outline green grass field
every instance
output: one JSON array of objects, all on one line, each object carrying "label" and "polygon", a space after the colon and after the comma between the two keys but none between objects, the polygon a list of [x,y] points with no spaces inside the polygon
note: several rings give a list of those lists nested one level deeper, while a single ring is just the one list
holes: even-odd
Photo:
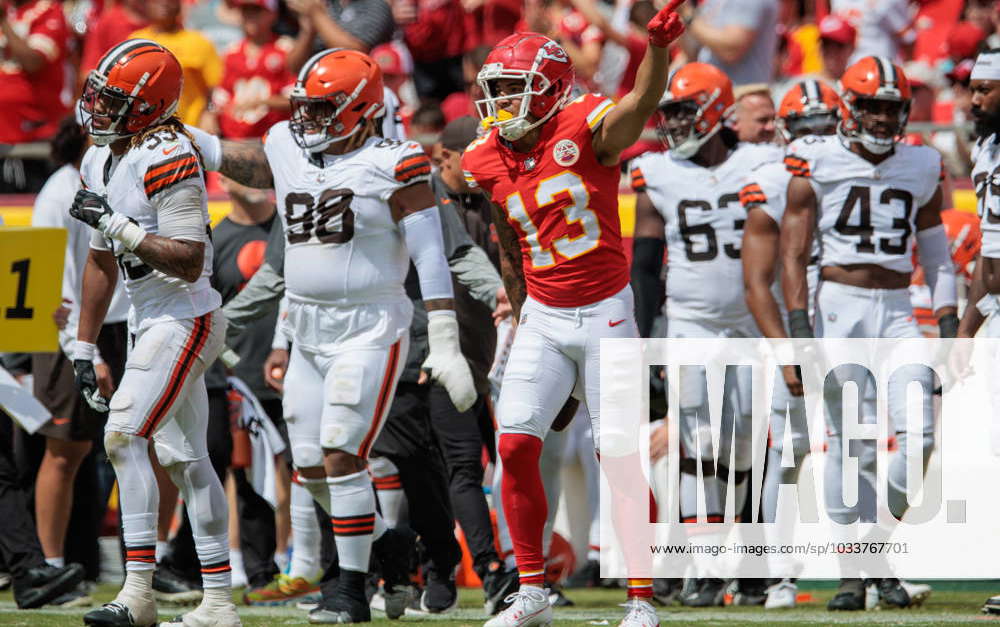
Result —
[{"label": "green grass field", "polygon": [[[785,626],[846,624],[927,626],[1000,624],[1000,617],[987,617],[979,613],[980,606],[987,597],[1000,590],[999,584],[982,582],[942,582],[934,584],[934,593],[923,607],[911,610],[832,613],[825,611],[825,603],[833,594],[834,588],[826,582],[802,582],[800,594],[807,594],[812,598],[793,610],[765,612],[762,608],[743,608],[731,607],[702,610],[674,607],[659,609],[663,625],[727,625],[772,624]],[[566,594],[576,603],[575,607],[556,610],[556,625],[614,626],[621,617],[617,604],[623,601],[621,590],[569,590]],[[0,625],[40,627],[83,624],[81,618],[86,609],[17,611],[9,591],[0,594]],[[444,622],[457,626],[479,626],[484,620],[479,591],[462,590],[460,607],[449,614],[434,616],[406,616],[401,623]],[[244,626],[255,627],[308,624],[304,612],[293,607],[265,608],[240,606],[240,612]],[[117,588],[111,585],[102,585],[94,596],[97,602],[106,602],[112,598]],[[160,606],[160,615],[164,620],[179,614],[183,608]],[[372,624],[380,626],[394,624],[376,613]]]}]

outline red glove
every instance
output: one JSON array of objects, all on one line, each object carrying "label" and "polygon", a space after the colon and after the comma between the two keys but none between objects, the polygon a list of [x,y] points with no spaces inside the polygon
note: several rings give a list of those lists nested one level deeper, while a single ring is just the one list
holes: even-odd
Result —
[{"label": "red glove", "polygon": [[650,20],[647,25],[649,36],[649,41],[651,45],[663,48],[667,47],[681,35],[685,29],[682,19],[675,11],[676,7],[682,4],[684,0],[672,0]]}]

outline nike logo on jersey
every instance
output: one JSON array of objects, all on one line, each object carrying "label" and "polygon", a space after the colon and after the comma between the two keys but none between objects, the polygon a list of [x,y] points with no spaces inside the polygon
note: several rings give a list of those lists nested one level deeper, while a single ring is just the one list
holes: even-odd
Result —
[{"label": "nike logo on jersey", "polygon": [[168,155],[175,151],[176,149],[180,147],[179,144],[174,146],[169,149],[166,148],[162,149],[162,151],[164,155]]},{"label": "nike logo on jersey", "polygon": [[619,325],[624,322],[625,322],[626,319],[622,319],[617,321],[613,322],[609,320],[608,322],[608,326],[610,327],[614,327]]}]

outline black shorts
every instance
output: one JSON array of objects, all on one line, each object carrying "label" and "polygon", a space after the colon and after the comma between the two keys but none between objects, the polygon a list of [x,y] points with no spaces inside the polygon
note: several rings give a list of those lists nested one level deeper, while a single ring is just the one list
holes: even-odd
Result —
[{"label": "black shorts", "polygon": [[[108,414],[95,411],[80,398],[76,385],[72,361],[61,351],[54,353],[37,353],[32,356],[33,394],[54,417],[39,429],[40,434],[56,439],[70,441],[86,441],[102,437]],[[115,384],[119,383],[123,374],[127,350],[127,337],[126,322],[102,325],[97,344],[101,355],[109,367]]]}]

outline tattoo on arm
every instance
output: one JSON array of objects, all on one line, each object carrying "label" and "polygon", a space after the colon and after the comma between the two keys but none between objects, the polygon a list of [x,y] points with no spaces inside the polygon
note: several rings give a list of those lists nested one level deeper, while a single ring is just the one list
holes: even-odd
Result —
[{"label": "tattoo on arm", "polygon": [[186,240],[174,239],[148,234],[133,252],[148,265],[165,274],[194,283],[201,275],[204,263],[205,243]]},{"label": "tattoo on arm", "polygon": [[241,184],[252,188],[267,189],[273,187],[273,176],[261,144],[230,141],[222,141],[222,163],[219,171],[226,176]]},{"label": "tattoo on arm", "polygon": [[520,243],[517,234],[507,221],[503,210],[494,203],[493,208],[493,217],[497,235],[500,254],[501,268],[501,276],[513,314],[515,320],[519,320],[521,308],[526,297],[526,287],[522,264],[522,259]]}]

